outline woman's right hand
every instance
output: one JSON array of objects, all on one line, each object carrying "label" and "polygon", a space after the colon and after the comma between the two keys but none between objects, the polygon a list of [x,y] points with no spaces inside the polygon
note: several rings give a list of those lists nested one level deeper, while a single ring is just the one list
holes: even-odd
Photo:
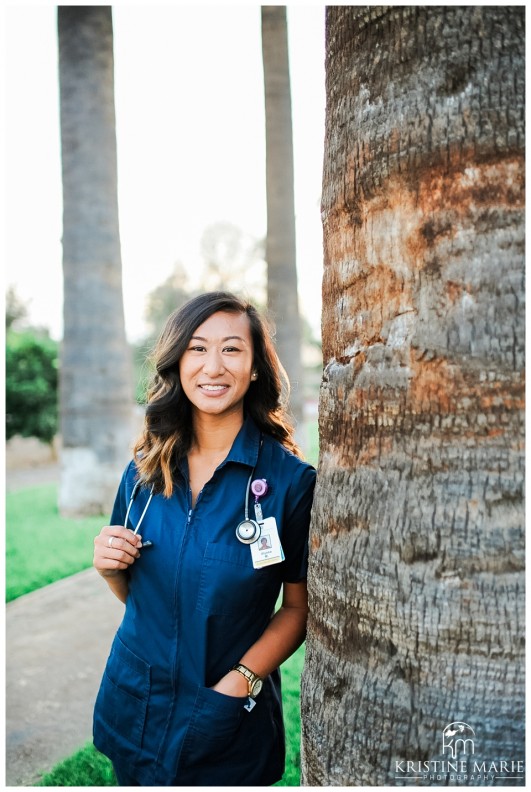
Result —
[{"label": "woman's right hand", "polygon": [[94,541],[94,554],[93,565],[100,574],[105,577],[113,576],[124,570],[128,569],[140,555],[139,551],[142,546],[141,536],[133,533],[133,531],[122,526],[104,526]]}]

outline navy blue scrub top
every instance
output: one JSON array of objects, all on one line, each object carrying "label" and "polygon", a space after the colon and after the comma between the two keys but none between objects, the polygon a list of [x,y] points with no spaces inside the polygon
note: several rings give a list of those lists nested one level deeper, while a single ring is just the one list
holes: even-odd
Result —
[{"label": "navy blue scrub top", "polygon": [[[310,513],[316,474],[314,468],[298,459],[270,436],[261,434],[252,419],[247,417],[229,453],[202,490],[192,510],[186,459],[171,499],[154,494],[139,532],[144,541],[151,540],[154,546],[144,549],[129,570],[129,590],[124,617],[115,637],[96,702],[94,716],[94,746],[111,759],[118,774],[135,779],[139,785],[271,785],[280,779],[284,771],[284,743],[279,670],[268,676],[251,712],[243,708],[249,699],[224,695],[211,689],[261,636],[270,621],[283,582],[298,582],[306,578]],[[286,561],[259,569],[253,567],[250,547],[237,540],[234,530],[244,518],[245,493],[249,476],[254,467],[253,479],[267,479],[268,491],[260,500],[264,518],[275,517]],[[136,480],[136,468],[132,461],[123,474],[111,519],[112,525],[123,525],[129,500]],[[136,527],[150,493],[142,487],[132,505],[128,527]],[[254,518],[254,496],[249,496],[249,516]]]}]

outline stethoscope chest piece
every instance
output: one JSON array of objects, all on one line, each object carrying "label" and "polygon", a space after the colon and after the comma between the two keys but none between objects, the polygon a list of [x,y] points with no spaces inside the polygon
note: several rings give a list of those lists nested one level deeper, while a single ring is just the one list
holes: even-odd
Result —
[{"label": "stethoscope chest piece", "polygon": [[244,521],[240,522],[236,529],[236,536],[240,542],[247,544],[251,544],[258,540],[261,532],[261,529],[259,525],[256,521],[249,519],[245,519]]}]

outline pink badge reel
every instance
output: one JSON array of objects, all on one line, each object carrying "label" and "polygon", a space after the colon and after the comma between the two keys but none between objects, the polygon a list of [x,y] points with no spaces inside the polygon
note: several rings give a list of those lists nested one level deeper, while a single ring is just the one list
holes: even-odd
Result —
[{"label": "pink badge reel", "polygon": [[266,479],[257,479],[251,483],[251,491],[255,497],[255,502],[259,502],[257,501],[266,494],[269,488],[268,487]]}]

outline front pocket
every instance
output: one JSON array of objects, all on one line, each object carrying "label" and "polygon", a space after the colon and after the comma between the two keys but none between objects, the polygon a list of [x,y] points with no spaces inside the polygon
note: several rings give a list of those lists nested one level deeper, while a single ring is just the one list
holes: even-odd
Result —
[{"label": "front pocket", "polygon": [[120,736],[119,740],[114,739],[119,750],[123,742],[132,744],[140,748],[142,744],[150,687],[150,666],[126,647],[116,635],[95,705],[95,724],[101,723],[106,732],[105,726],[109,727],[115,735]]},{"label": "front pocket", "polygon": [[244,714],[244,706],[248,699],[229,696],[220,693],[209,688],[199,688],[194,705],[188,729],[185,737],[181,756],[184,762],[192,764],[220,757],[231,745],[237,733]]},{"label": "front pocket", "polygon": [[270,585],[274,587],[279,574],[273,567],[258,569],[253,568],[250,546],[242,544],[235,539],[233,544],[208,543],[205,549],[201,570],[197,606],[198,610],[214,615],[229,615],[243,613],[252,609]]}]

